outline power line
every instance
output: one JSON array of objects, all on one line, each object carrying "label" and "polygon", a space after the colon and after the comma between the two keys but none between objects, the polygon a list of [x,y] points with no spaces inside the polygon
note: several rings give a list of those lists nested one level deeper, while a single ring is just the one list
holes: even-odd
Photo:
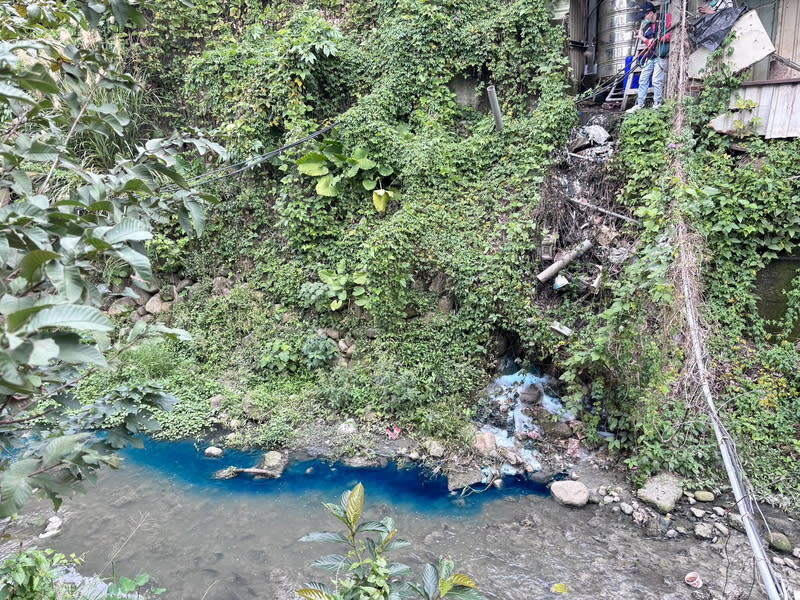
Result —
[{"label": "power line", "polygon": [[[191,187],[200,187],[221,179],[232,176],[255,167],[276,156],[290,149],[301,145],[333,129],[339,123],[335,122],[296,141],[287,144],[264,154],[231,165],[227,165],[206,173],[201,174],[188,179],[187,182]],[[173,184],[165,188],[164,191],[176,191],[180,186]]]}]

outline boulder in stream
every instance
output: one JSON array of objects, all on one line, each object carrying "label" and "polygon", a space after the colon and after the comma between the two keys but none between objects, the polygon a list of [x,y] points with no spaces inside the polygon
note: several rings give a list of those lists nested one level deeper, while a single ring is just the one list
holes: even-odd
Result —
[{"label": "boulder in stream", "polygon": [[682,496],[682,481],[677,477],[666,473],[662,473],[648,479],[642,488],[638,490],[638,497],[645,502],[655,507],[662,513],[668,513],[674,510],[675,504]]},{"label": "boulder in stream", "polygon": [[276,451],[269,451],[264,454],[259,468],[264,470],[266,472],[258,475],[265,477],[272,478],[279,478],[282,474],[285,467],[288,462],[288,458],[283,453]]},{"label": "boulder in stream", "polygon": [[219,458],[223,456],[224,452],[221,448],[215,446],[211,446],[205,449],[204,454],[206,457],[215,458]]},{"label": "boulder in stream", "polygon": [[562,505],[569,506],[581,507],[587,504],[589,500],[589,490],[582,482],[565,480],[566,481],[555,481],[551,486],[551,493],[554,499]]},{"label": "boulder in stream", "polygon": [[448,484],[448,490],[453,491],[477,484],[483,483],[485,478],[483,472],[479,469],[470,469],[470,470],[458,472],[451,472],[447,474]]}]

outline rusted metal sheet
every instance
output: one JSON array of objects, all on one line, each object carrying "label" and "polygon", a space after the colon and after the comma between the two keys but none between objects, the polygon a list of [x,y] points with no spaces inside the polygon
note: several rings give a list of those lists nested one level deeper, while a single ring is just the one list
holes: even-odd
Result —
[{"label": "rusted metal sheet", "polygon": [[[709,124],[718,132],[738,135],[754,133],[767,139],[800,137],[800,79],[766,82],[753,82],[739,88],[733,93],[729,105],[729,112],[715,117]],[[755,107],[746,108],[751,105]]]}]

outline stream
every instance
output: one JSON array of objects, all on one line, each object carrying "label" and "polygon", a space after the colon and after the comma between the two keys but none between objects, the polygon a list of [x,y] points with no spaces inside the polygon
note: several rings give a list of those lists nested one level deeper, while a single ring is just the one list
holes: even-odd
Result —
[{"label": "stream", "polygon": [[[387,468],[357,469],[318,462],[294,463],[280,480],[211,480],[210,473],[229,464],[252,465],[256,455],[228,453],[221,459],[204,458],[202,449],[187,442],[170,443],[148,442],[145,450],[127,450],[123,469],[103,472],[89,492],[66,501],[60,512],[64,519],[62,533],[39,544],[85,557],[80,572],[106,577],[149,573],[154,584],[168,589],[162,597],[171,600],[241,600],[297,598],[291,592],[307,581],[326,581],[330,573],[309,567],[314,558],[340,550],[329,543],[297,543],[301,536],[312,531],[339,530],[338,522],[324,511],[321,502],[337,502],[340,494],[360,480],[366,487],[366,518],[378,519],[391,514],[402,536],[413,544],[393,557],[421,573],[421,566],[443,554],[455,559],[457,570],[473,576],[487,599],[527,600],[552,598],[589,599],[678,599],[722,597],[764,598],[753,583],[753,571],[742,534],[716,546],[687,537],[671,541],[648,533],[608,506],[592,505],[573,510],[556,504],[541,486],[510,480],[504,488],[462,498],[448,494],[444,479],[432,479],[416,469],[404,470],[391,463]],[[702,590],[693,590],[683,583],[685,573],[698,570],[706,583]],[[550,591],[554,583],[565,583],[567,595]],[[745,590],[742,596],[729,595],[737,590]]]}]

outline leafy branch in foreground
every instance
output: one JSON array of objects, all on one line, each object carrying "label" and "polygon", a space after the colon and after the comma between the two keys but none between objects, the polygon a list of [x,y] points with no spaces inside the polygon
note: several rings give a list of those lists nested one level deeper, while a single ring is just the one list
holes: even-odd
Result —
[{"label": "leafy branch in foreground", "polygon": [[[71,406],[70,384],[89,368],[106,368],[115,324],[100,310],[107,288],[99,282],[102,262],[113,259],[129,266],[136,286],[149,287],[152,283],[152,269],[143,244],[152,237],[153,223],[175,213],[189,233],[199,234],[203,227],[203,206],[208,197],[187,185],[180,156],[189,149],[201,154],[224,154],[224,149],[200,136],[171,135],[160,139],[136,140],[134,156],[124,154],[131,145],[115,144],[125,136],[132,121],[123,106],[104,101],[102,91],[135,89],[136,81],[116,66],[113,48],[97,35],[142,20],[138,11],[125,0],[81,1],[43,0],[37,4],[0,4],[0,449],[0,517],[13,514],[38,490],[56,503],[103,464],[115,466],[114,450],[131,441],[136,433],[156,427],[151,411],[165,409],[175,400],[154,387],[110,391],[87,408]],[[79,142],[90,134],[104,138],[116,149],[111,169],[98,168],[91,145]],[[122,346],[148,334],[180,336],[178,331],[136,326]],[[114,423],[117,430],[104,437],[93,433]]]},{"label": "leafy branch in foreground", "polygon": [[401,563],[389,562],[385,555],[389,552],[409,546],[409,542],[396,538],[397,531],[392,518],[386,517],[380,521],[361,521],[365,498],[363,485],[359,483],[352,489],[342,494],[339,504],[325,503],[325,508],[347,527],[346,533],[328,532],[311,533],[301,538],[301,542],[329,542],[342,544],[348,548],[346,554],[330,554],[315,560],[314,566],[335,572],[336,576],[332,581],[333,589],[321,583],[309,583],[295,593],[307,600],[398,600],[404,598],[421,598],[425,600],[439,600],[447,598],[455,600],[481,600],[476,584],[466,575],[453,572],[454,564],[451,560],[442,558],[437,565],[427,564],[424,569],[421,584],[403,579],[412,573],[409,567]]}]

